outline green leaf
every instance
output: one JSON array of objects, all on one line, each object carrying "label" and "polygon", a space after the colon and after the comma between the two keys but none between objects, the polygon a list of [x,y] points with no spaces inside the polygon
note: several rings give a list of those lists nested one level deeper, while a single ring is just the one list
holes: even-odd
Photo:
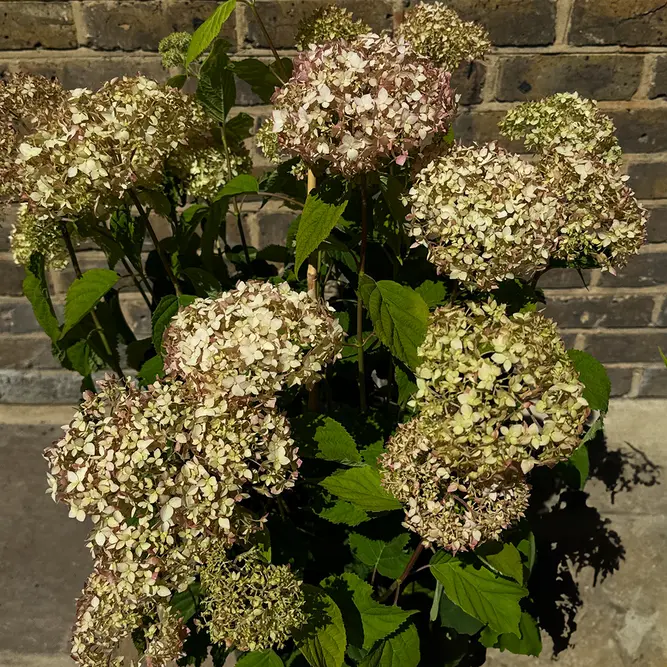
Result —
[{"label": "green leaf", "polygon": [[84,377],[90,375],[104,366],[104,361],[96,353],[90,344],[87,340],[80,340],[67,347],[64,351],[64,359],[61,361],[64,367],[72,369]]},{"label": "green leaf", "polygon": [[253,93],[257,95],[265,104],[269,104],[276,88],[282,85],[280,80],[267,64],[257,59],[250,58],[240,61],[234,61],[232,66],[233,70],[238,77],[249,84]]},{"label": "green leaf", "polygon": [[356,526],[370,519],[367,513],[356,505],[345,501],[336,501],[334,505],[318,512],[318,516],[336,524],[343,524],[351,526]]},{"label": "green leaf", "polygon": [[359,277],[359,292],[361,296],[363,302],[367,309],[370,308],[370,299],[372,294],[377,287],[377,283],[369,276],[365,274],[361,274]]},{"label": "green leaf", "polygon": [[429,313],[428,307],[420,295],[410,288],[391,281],[384,280],[376,283],[376,289],[370,294],[369,303],[369,312],[378,338],[389,348],[392,354],[412,368],[416,367],[418,360],[417,350],[422,343],[426,335]]},{"label": "green leaf", "polygon": [[271,649],[261,651],[255,651],[241,655],[236,663],[237,667],[284,667],[284,663],[280,657]]},{"label": "green leaf", "polygon": [[224,24],[235,9],[237,0],[227,0],[219,5],[214,12],[195,32],[192,37],[186,56],[186,65],[188,65],[196,59],[200,54],[204,52],[219,34]]},{"label": "green leaf", "polygon": [[300,267],[309,256],[329,235],[332,230],[340,220],[348,204],[347,199],[339,204],[326,203],[316,194],[309,194],[306,200],[305,206],[301,216],[296,238],[296,250],[295,273],[298,273]]},{"label": "green leaf", "polygon": [[93,309],[106,293],[110,291],[119,280],[119,276],[113,271],[106,269],[91,269],[75,280],[67,291],[65,310],[65,323],[61,336],[63,336],[77,324]]},{"label": "green leaf", "polygon": [[252,129],[254,125],[254,119],[249,114],[242,112],[227,121],[225,128],[227,137],[231,140],[237,143],[240,143],[251,136]]},{"label": "green leaf", "polygon": [[152,316],[152,327],[153,333],[152,338],[155,349],[160,356],[162,352],[162,341],[165,331],[171,320],[181,307],[185,307],[194,301],[196,297],[189,295],[184,295],[178,298],[174,295],[168,295],[162,298]]},{"label": "green leaf", "polygon": [[398,390],[398,403],[402,408],[407,404],[411,397],[417,390],[417,385],[414,379],[414,374],[406,372],[402,365],[397,363],[395,366],[395,379]]},{"label": "green leaf", "polygon": [[178,612],[182,618],[184,623],[186,623],[197,613],[197,606],[198,584],[192,584],[184,591],[176,593],[171,597],[170,604],[171,608]]},{"label": "green leaf", "polygon": [[23,284],[23,293],[31,304],[36,320],[52,341],[57,341],[61,335],[59,323],[52,304],[44,271],[43,257],[32,255],[30,267],[26,267],[26,274]]},{"label": "green leaf", "polygon": [[585,352],[578,350],[568,350],[568,354],[574,365],[585,388],[583,396],[588,402],[591,409],[606,412],[608,409],[611,390],[611,383],[605,368],[600,362],[591,355]]},{"label": "green leaf", "polygon": [[257,179],[253,176],[248,174],[240,174],[227,183],[216,195],[215,200],[237,195],[255,193],[259,192],[259,187]]},{"label": "green leaf", "polygon": [[479,556],[493,569],[503,575],[511,578],[521,584],[523,583],[523,565],[520,553],[512,543],[488,542],[476,549],[475,554]]},{"label": "green leaf", "polygon": [[230,59],[225,51],[226,43],[219,41],[214,44],[211,53],[202,67],[199,76],[199,82],[196,93],[196,98],[209,113],[215,119],[222,123],[226,123],[226,118],[230,110],[234,106],[236,99],[236,86],[233,72],[229,69]]},{"label": "green leaf", "polygon": [[164,374],[164,364],[161,356],[155,356],[144,363],[138,373],[137,377],[141,384],[147,386],[155,382],[158,377],[162,377]]},{"label": "green leaf", "polygon": [[183,270],[183,274],[189,279],[193,286],[197,296],[205,298],[216,294],[220,292],[222,288],[220,283],[214,275],[200,268],[192,267]]},{"label": "green leaf", "polygon": [[537,657],[541,654],[542,648],[542,643],[539,628],[534,618],[526,612],[522,612],[520,626],[520,638],[513,634],[501,634],[497,640],[496,647],[503,651],[508,651],[515,654],[528,655]]},{"label": "green leaf", "polygon": [[419,636],[415,626],[411,623],[405,628],[381,642],[379,646],[359,663],[359,667],[417,667],[420,663],[420,645]]},{"label": "green leaf", "polygon": [[293,634],[297,646],[311,667],[340,667],[344,664],[345,649],[347,642],[346,632],[341,612],[332,598],[319,588],[305,583],[302,587],[306,602],[305,609],[308,619],[306,626]]},{"label": "green leaf", "polygon": [[581,444],[573,453],[570,457],[568,462],[570,466],[574,468],[578,475],[579,489],[583,490],[589,477],[590,465],[588,449],[586,444]]},{"label": "green leaf", "polygon": [[169,78],[166,82],[168,86],[179,89],[183,88],[187,80],[187,74],[179,74]]},{"label": "green leaf", "polygon": [[383,440],[378,441],[373,443],[361,450],[361,455],[364,462],[365,463],[373,468],[378,469],[378,458],[386,452]]},{"label": "green leaf", "polygon": [[403,550],[411,538],[406,534],[401,534],[389,542],[374,540],[353,532],[349,537],[349,544],[356,558],[366,565],[376,570],[382,575],[396,580],[403,572],[410,559],[410,555]]},{"label": "green leaf", "polygon": [[[224,238],[225,234],[226,217],[228,211],[229,203],[229,199],[220,199],[222,200],[212,202],[209,208],[209,213],[203,227],[201,242],[201,259],[205,269],[211,273],[215,274],[217,265],[216,260],[216,243],[220,237]],[[225,262],[220,262],[223,266]]]},{"label": "green leaf", "polygon": [[422,297],[429,308],[434,308],[444,303],[447,293],[447,289],[444,283],[430,280],[426,280],[414,290]]},{"label": "green leaf", "polygon": [[582,439],[581,444],[587,443],[595,439],[598,434],[604,430],[604,421],[601,415],[592,425],[586,433]]},{"label": "green leaf", "polygon": [[303,452],[306,456],[310,455],[319,459],[351,465],[361,463],[361,456],[354,441],[346,429],[338,422],[331,418],[320,415],[305,415],[292,421],[293,431],[297,436]]},{"label": "green leaf", "polygon": [[[438,616],[442,626],[452,628],[460,634],[473,635],[477,633],[484,625],[481,621],[468,614],[462,609],[448,598],[444,593],[439,598],[438,611]],[[437,585],[443,586],[438,580]]]},{"label": "green leaf", "polygon": [[[345,617],[346,610],[350,611],[350,601],[361,618],[363,637],[362,649],[371,650],[378,641],[386,638],[393,633],[412,615],[418,611],[405,611],[398,607],[381,604],[372,598],[373,588],[356,575],[348,572],[338,576],[330,577],[323,581],[322,585],[327,593],[339,604]],[[347,622],[357,621],[357,618],[348,618]],[[349,641],[354,644],[354,638]]]},{"label": "green leaf", "polygon": [[521,615],[519,600],[527,595],[528,591],[517,583],[499,577],[485,567],[479,569],[443,552],[437,552],[431,561],[430,568],[436,579],[442,583],[447,596],[467,613],[497,631],[519,634],[519,623]]},{"label": "green leaf", "polygon": [[362,466],[339,471],[324,479],[320,484],[334,495],[344,500],[351,502],[365,510],[375,512],[400,509],[403,504],[381,486],[379,472],[368,466]]},{"label": "green leaf", "polygon": [[666,367],[667,365],[667,357],[661,348],[658,348],[662,359]]}]

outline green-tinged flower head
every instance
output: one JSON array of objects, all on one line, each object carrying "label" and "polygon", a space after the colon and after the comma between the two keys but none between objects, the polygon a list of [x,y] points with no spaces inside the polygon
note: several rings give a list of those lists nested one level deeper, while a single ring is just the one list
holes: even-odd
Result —
[{"label": "green-tinged flower head", "polygon": [[78,90],[71,92],[67,113],[56,128],[32,134],[20,146],[16,167],[23,195],[38,216],[47,215],[55,219],[78,216],[92,211],[100,214],[117,207],[130,187],[152,189],[161,187],[167,161],[177,153],[190,150],[213,127],[195,100],[173,88],[139,76],[108,81],[99,91]]},{"label": "green-tinged flower head", "polygon": [[100,383],[98,394],[86,393],[79,411],[65,430],[63,438],[44,453],[50,468],[49,483],[53,498],[70,506],[70,516],[81,521],[90,516],[94,526],[88,543],[95,557],[118,579],[117,586],[122,593],[164,598],[188,585],[202,562],[202,555],[213,542],[232,543],[258,528],[239,505],[252,492],[270,497],[294,486],[299,461],[285,417],[270,407],[232,406],[218,397],[198,396],[187,391],[182,382],[167,378],[144,390],[112,378]]},{"label": "green-tinged flower head", "polygon": [[15,262],[20,265],[28,266],[33,253],[40,253],[44,258],[46,268],[54,270],[61,270],[67,267],[69,260],[68,252],[63,237],[60,223],[48,217],[39,218],[31,212],[27,204],[21,204],[19,208],[16,221],[12,229],[10,239],[11,249]]},{"label": "green-tinged flower head", "polygon": [[173,67],[184,68],[186,64],[186,56],[193,35],[186,32],[175,32],[162,39],[157,47],[162,57],[162,64],[165,69],[169,69]]},{"label": "green-tinged flower head", "polygon": [[249,172],[252,167],[252,162],[248,151],[242,143],[229,146],[229,160],[222,148],[211,146],[180,152],[170,164],[170,169],[183,180],[188,194],[195,199],[211,200],[225,184],[240,174]]},{"label": "green-tinged flower head", "polygon": [[510,110],[499,125],[502,134],[513,140],[523,140],[527,148],[545,154],[554,151],[566,156],[580,155],[598,159],[609,164],[618,164],[621,159],[621,150],[615,135],[615,128],[611,119],[600,111],[595,101],[583,98],[576,93],[559,93],[542,100],[523,103]]},{"label": "green-tinged flower head", "polygon": [[647,226],[647,211],[637,200],[634,193],[627,185],[628,176],[622,174],[618,167],[603,160],[584,155],[568,156],[555,152],[544,157],[538,166],[546,187],[560,198],[558,218],[560,227],[558,244],[553,254],[557,259],[582,266],[596,265],[603,270],[615,273],[616,269],[623,268],[632,256],[636,255],[646,240]]},{"label": "green-tinged flower head", "polygon": [[298,26],[296,45],[299,50],[305,50],[314,45],[320,45],[338,39],[349,40],[361,35],[371,32],[371,28],[362,20],[355,21],[351,12],[344,8],[332,4],[318,9],[310,16],[301,20]]},{"label": "green-tinged flower head", "polygon": [[273,131],[273,123],[270,121],[265,121],[255,135],[255,140],[262,153],[268,160],[274,164],[279,164],[288,157],[281,149],[278,138],[278,134]]},{"label": "green-tinged flower head", "polygon": [[553,464],[569,457],[577,446],[590,410],[583,396],[584,388],[559,336],[555,323],[536,312],[507,315],[504,305],[489,301],[485,303],[468,303],[465,307],[450,305],[441,307],[432,313],[425,341],[419,349],[420,363],[416,371],[418,389],[411,404],[425,420],[422,427],[442,463],[458,476],[475,481],[488,479],[512,466],[527,472],[535,465]]},{"label": "green-tinged flower head", "polygon": [[242,650],[265,650],[273,647],[282,648],[291,636],[292,632],[305,624],[306,618],[303,610],[305,601],[300,582],[286,565],[279,566],[267,564],[251,554],[245,554],[232,561],[228,560],[225,552],[218,552],[211,555],[201,575],[202,588],[207,596],[203,602],[206,624],[213,642]]},{"label": "green-tinged flower head", "polygon": [[59,119],[66,111],[67,93],[59,83],[43,77],[24,74],[7,74],[0,82],[0,197],[19,195],[21,188],[15,163],[19,153],[19,147],[24,139],[35,132],[42,131],[58,125]]},{"label": "green-tinged flower head", "polygon": [[547,265],[558,234],[557,200],[544,185],[539,169],[492,143],[480,146],[455,146],[446,154],[430,162],[417,175],[407,198],[412,208],[409,218],[409,234],[428,249],[428,259],[436,265],[438,272],[477,288],[492,289],[503,280],[515,277],[528,277]]},{"label": "green-tinged flower head", "polygon": [[424,428],[431,417],[420,417],[400,426],[387,445],[387,451],[380,459],[383,486],[406,505],[404,525],[421,536],[425,543],[434,544],[454,552],[474,549],[478,543],[496,539],[505,528],[522,517],[528,504],[529,487],[515,475],[503,475],[491,480],[475,482],[468,478],[458,476],[430,439],[431,428]]},{"label": "green-tinged flower head", "polygon": [[77,602],[77,612],[73,630],[71,656],[81,667],[106,667],[126,664],[121,654],[123,646],[135,630],[141,630],[146,643],[140,667],[165,667],[181,656],[184,641],[188,631],[179,615],[163,604],[143,597],[136,597],[123,592],[118,588],[113,574],[97,565],[88,580],[81,596]]},{"label": "green-tinged flower head", "polygon": [[182,378],[197,391],[213,394],[221,394],[231,400],[269,398],[282,389],[301,384],[309,387],[320,378],[325,366],[340,356],[344,334],[343,329],[332,314],[333,310],[325,304],[315,301],[304,292],[295,292],[286,282],[278,285],[256,281],[239,282],[236,287],[217,298],[198,299],[175,316],[164,337],[165,369]]},{"label": "green-tinged flower head", "polygon": [[464,22],[455,11],[439,1],[429,4],[419,4],[406,12],[405,18],[396,31],[396,37],[409,42],[417,53],[429,58],[438,65],[451,72],[456,70],[460,64],[482,57],[492,47],[487,32],[481,25],[471,22]]}]

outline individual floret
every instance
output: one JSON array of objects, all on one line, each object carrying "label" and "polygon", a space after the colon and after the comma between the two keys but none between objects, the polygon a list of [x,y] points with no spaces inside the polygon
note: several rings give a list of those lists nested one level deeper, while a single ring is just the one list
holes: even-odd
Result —
[{"label": "individual floret", "polygon": [[498,538],[501,532],[522,517],[528,505],[529,487],[514,474],[503,475],[491,480],[476,482],[464,477],[460,478],[451,469],[424,429],[424,418],[418,418],[399,426],[397,433],[388,441],[386,453],[380,459],[383,486],[405,504],[405,527],[419,534],[426,545],[434,544],[453,552],[473,549],[480,543]]},{"label": "individual floret", "polygon": [[313,14],[299,22],[295,44],[299,50],[305,50],[312,46],[320,45],[338,39],[350,40],[354,38],[371,32],[371,28],[362,20],[355,21],[351,12],[344,8],[333,5],[329,5],[317,9]]},{"label": "individual floret", "polygon": [[619,164],[621,159],[621,150],[615,135],[615,128],[611,119],[600,111],[595,101],[583,98],[576,93],[559,93],[542,100],[523,103],[511,109],[500,124],[501,133],[513,140],[522,140],[529,149],[545,154],[555,152],[567,156],[583,155],[593,159],[596,158],[608,164]]},{"label": "individual floret", "polygon": [[212,555],[201,574],[201,584],[206,596],[203,603],[206,624],[213,642],[246,651],[259,651],[272,648],[282,648],[289,639],[293,631],[304,625],[306,618],[303,608],[305,601],[300,582],[286,565],[279,566],[267,564],[252,554],[245,554],[231,562],[224,552]]},{"label": "individual floret", "polygon": [[473,22],[464,22],[455,11],[439,1],[428,4],[422,3],[407,11],[404,19],[396,30],[396,37],[410,43],[416,52],[430,59],[448,71],[454,72],[461,63],[482,57],[491,47],[487,31],[480,25]]},{"label": "individual floret", "polygon": [[551,465],[568,458],[578,445],[590,410],[583,396],[584,388],[562,342],[554,322],[535,312],[506,314],[504,305],[491,301],[480,304],[471,302],[464,307],[450,305],[439,308],[432,314],[426,337],[419,350],[420,363],[416,371],[418,389],[411,404],[424,419],[422,426],[444,466],[460,477],[475,481],[489,479],[511,467],[527,472],[535,465]]},{"label": "individual floret", "polygon": [[492,143],[481,146],[456,146],[447,154],[432,161],[418,173],[408,196],[412,209],[409,219],[409,232],[418,243],[427,247],[429,260],[436,265],[438,272],[480,289],[493,289],[503,280],[515,277],[529,277],[547,265],[558,234],[557,201],[543,185],[540,172],[532,165]]},{"label": "individual floret", "polygon": [[393,41],[390,37],[368,34],[349,42],[339,40],[300,54],[295,60],[293,77],[274,96],[273,129],[284,152],[291,156],[299,156],[310,166],[316,165],[349,178],[361,173],[375,170],[384,161],[393,160],[402,166],[411,152],[417,152],[438,134],[447,132],[455,114],[455,100],[449,73],[437,67],[428,59],[416,54],[408,43]]},{"label": "individual floret", "polygon": [[184,380],[198,391],[224,395],[232,399],[270,398],[277,391],[294,385],[303,384],[309,387],[320,378],[325,366],[339,357],[344,333],[329,307],[310,298],[307,293],[293,291],[286,282],[279,285],[252,281],[238,283],[237,287],[217,298],[198,299],[177,314],[164,335],[165,369]]}]

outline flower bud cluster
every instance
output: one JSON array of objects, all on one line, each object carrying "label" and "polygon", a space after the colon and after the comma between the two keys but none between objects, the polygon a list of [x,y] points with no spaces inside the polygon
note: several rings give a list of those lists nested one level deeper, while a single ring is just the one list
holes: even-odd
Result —
[{"label": "flower bud cluster", "polygon": [[428,4],[421,3],[406,12],[405,17],[395,32],[396,37],[410,43],[416,52],[430,59],[439,66],[450,72],[455,71],[461,63],[482,57],[492,47],[487,32],[480,24],[472,22],[464,22],[455,11],[439,1]]},{"label": "flower bud cluster", "polygon": [[202,572],[201,579],[202,587],[207,595],[204,614],[211,637],[214,642],[236,647],[244,651],[261,651],[275,646],[281,649],[290,637],[292,632],[305,624],[306,618],[303,608],[305,601],[300,582],[286,565],[279,566],[267,564],[251,553],[245,554],[233,561],[229,560],[223,552],[210,558]]},{"label": "flower bud cluster", "polygon": [[408,196],[412,209],[409,219],[409,232],[418,243],[427,247],[429,260],[435,264],[439,272],[482,289],[494,288],[503,279],[528,276],[547,265],[558,232],[557,201],[542,183],[540,172],[530,164],[492,143],[480,146],[456,146],[447,154],[430,162],[418,173]]},{"label": "flower bud cluster", "polygon": [[332,316],[330,306],[313,301],[309,294],[294,292],[286,282],[278,286],[257,281],[240,282],[235,289],[216,299],[198,299],[178,313],[165,333],[164,340],[166,370],[179,375],[197,391],[213,394],[221,392],[235,399],[266,399],[282,388],[302,384],[309,387],[320,378],[324,367],[339,357],[344,334],[342,327]]},{"label": "flower bud cluster", "polygon": [[361,20],[355,21],[351,12],[344,8],[333,5],[328,5],[318,9],[310,16],[303,19],[299,22],[295,44],[300,51],[338,39],[351,40],[357,37],[371,32],[371,28]]},{"label": "flower bud cluster", "polygon": [[522,514],[527,502],[527,490],[520,477],[537,465],[552,465],[569,457],[577,446],[590,411],[583,394],[584,388],[552,321],[536,313],[506,314],[505,306],[492,302],[440,307],[432,314],[426,338],[419,351],[420,363],[416,372],[418,389],[410,405],[418,411],[418,417],[392,437],[382,460],[385,470],[384,482],[387,488],[408,504],[407,526],[416,531],[428,542],[436,542],[452,550],[472,548],[480,541],[495,538],[500,530]]},{"label": "flower bud cluster", "polygon": [[158,50],[162,57],[162,64],[165,69],[178,68],[184,69],[186,65],[186,57],[192,38],[192,34],[185,32],[174,32],[161,40],[158,46]]},{"label": "flower bud cluster", "polygon": [[410,152],[427,144],[436,135],[447,131],[455,114],[455,97],[450,85],[450,74],[437,67],[428,59],[418,55],[409,44],[395,41],[386,36],[367,34],[350,41],[338,40],[302,53],[295,60],[293,77],[274,95],[273,130],[278,134],[278,142],[286,154],[300,157],[309,165],[319,165],[348,177],[375,169],[383,160],[394,160],[403,165]]}]

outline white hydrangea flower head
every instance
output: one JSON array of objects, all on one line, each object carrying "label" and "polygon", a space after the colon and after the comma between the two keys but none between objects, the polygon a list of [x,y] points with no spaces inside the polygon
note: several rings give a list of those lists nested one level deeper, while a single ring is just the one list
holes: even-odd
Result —
[{"label": "white hydrangea flower head", "polygon": [[206,146],[177,154],[169,164],[169,169],[184,182],[186,190],[189,196],[196,199],[209,200],[213,199],[224,185],[238,175],[249,172],[252,167],[252,162],[248,151],[243,144],[229,146],[229,161],[222,148],[212,146]]},{"label": "white hydrangea flower head", "polygon": [[622,174],[618,166],[585,155],[567,156],[555,152],[545,156],[538,167],[546,187],[559,197],[559,240],[553,255],[558,259],[575,264],[587,265],[591,263],[605,271],[615,272],[626,265],[630,258],[637,254],[646,240],[648,215],[646,210],[637,200],[634,193],[627,185],[628,176]]},{"label": "white hydrangea flower head", "polygon": [[334,4],[318,8],[314,13],[299,22],[295,44],[299,50],[303,50],[332,41],[339,39],[351,40],[357,37],[371,32],[371,28],[362,20],[355,21],[352,13],[348,10]]},{"label": "white hydrangea flower head", "polygon": [[246,651],[259,651],[272,648],[282,648],[289,639],[293,631],[304,625],[307,619],[303,609],[305,600],[300,581],[295,576],[287,565],[270,565],[251,553],[244,554],[232,561],[223,553],[211,555],[201,575],[202,588],[205,592],[204,609],[206,624],[213,642]]},{"label": "white hydrangea flower head", "polygon": [[502,134],[513,140],[522,140],[529,149],[542,153],[556,152],[566,156],[583,155],[601,160],[611,165],[619,164],[621,159],[621,150],[615,135],[615,128],[611,119],[600,111],[595,101],[583,98],[576,93],[559,93],[541,100],[523,103],[511,109],[499,125]]},{"label": "white hydrangea flower head", "polygon": [[456,104],[449,73],[437,67],[428,59],[418,55],[409,44],[395,41],[386,36],[368,34],[350,41],[338,40],[302,53],[295,59],[293,77],[274,95],[273,130],[277,133],[280,146],[289,156],[300,156],[309,166],[319,165],[349,178],[361,173],[375,170],[382,161],[393,160],[403,165],[411,152],[417,152],[441,133],[446,133],[454,118]]},{"label": "white hydrangea flower head", "polygon": [[[55,270],[62,270],[68,266],[69,258],[67,250],[59,223],[49,218],[41,219],[34,215],[27,204],[23,203],[19,207],[16,221],[12,228],[10,239],[11,250],[16,264],[28,266],[33,253],[40,253],[44,258],[45,268]],[[73,242],[77,240],[70,230],[70,236],[74,236]]]},{"label": "white hydrangea flower head", "polygon": [[543,185],[539,169],[492,143],[487,145],[455,146],[446,154],[430,162],[417,175],[407,198],[412,207],[408,230],[416,243],[427,247],[429,260],[437,267],[438,272],[483,290],[495,288],[501,280],[529,276],[547,266],[551,252],[557,241],[559,222],[557,214],[558,202]]},{"label": "white hydrangea flower head", "polygon": [[182,382],[171,380],[156,383],[144,391],[112,378],[100,383],[98,394],[87,393],[79,411],[65,430],[65,436],[45,453],[50,468],[49,483],[53,498],[70,506],[70,516],[81,521],[90,516],[94,526],[88,543],[94,555],[118,580],[117,586],[123,593],[162,597],[184,588],[192,579],[212,541],[231,543],[259,527],[239,505],[252,492],[273,496],[294,485],[299,462],[286,419],[270,408],[232,406],[214,396],[200,399],[186,392]]},{"label": "white hydrangea flower head", "polygon": [[9,73],[0,80],[0,197],[20,195],[20,181],[18,177],[15,162],[19,153],[19,147],[26,137],[35,132],[44,131],[56,125],[60,117],[66,110],[67,93],[60,83],[40,76]]},{"label": "white hydrangea flower head", "polygon": [[431,418],[418,417],[400,426],[387,445],[387,451],[380,459],[383,486],[405,504],[405,527],[419,534],[425,544],[439,546],[455,553],[475,548],[479,543],[498,538],[501,532],[523,516],[529,501],[529,487],[515,475],[507,475],[483,482],[475,482],[457,475],[434,447],[424,426],[424,422]]},{"label": "white hydrangea flower head", "polygon": [[201,392],[223,395],[234,400],[268,398],[282,389],[301,384],[309,387],[320,378],[326,365],[340,357],[344,332],[329,306],[315,301],[306,293],[293,291],[287,283],[275,285],[258,281],[238,282],[235,289],[222,294],[219,298],[198,299],[175,316],[164,335],[165,369]]},{"label": "white hydrangea flower head", "polygon": [[439,1],[428,4],[421,3],[406,11],[405,17],[395,32],[396,37],[410,43],[416,52],[428,58],[448,71],[453,72],[464,62],[481,58],[491,47],[488,32],[478,23],[463,21],[455,11]]},{"label": "white hydrangea flower head", "polygon": [[492,301],[482,303],[469,303],[465,306],[449,305],[438,308],[432,315],[425,340],[419,350],[420,364],[416,371],[418,389],[410,404],[423,417],[422,428],[444,465],[458,476],[473,481],[489,479],[511,467],[527,472],[535,465],[551,465],[568,458],[579,444],[590,410],[583,396],[584,388],[559,336],[555,323],[535,311],[507,316],[505,306]]},{"label": "white hydrangea flower head", "polygon": [[62,118],[58,128],[32,134],[20,145],[16,166],[23,189],[23,194],[39,217],[75,217],[90,210],[100,214],[108,208],[115,208],[130,187],[156,188],[161,185],[167,160],[178,152],[188,150],[192,142],[198,142],[211,126],[204,113],[194,99],[173,88],[140,76],[109,81],[99,91],[77,90],[70,93],[68,113]]}]

